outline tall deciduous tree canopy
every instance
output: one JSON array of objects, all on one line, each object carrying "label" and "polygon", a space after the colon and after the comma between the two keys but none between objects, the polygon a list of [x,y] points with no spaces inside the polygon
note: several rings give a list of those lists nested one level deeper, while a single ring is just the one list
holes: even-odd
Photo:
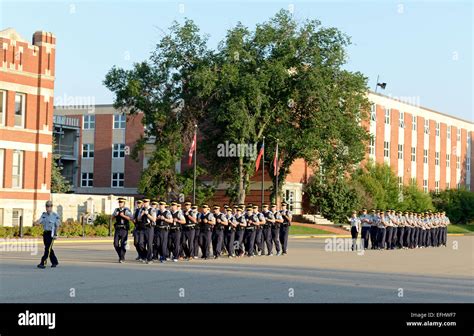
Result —
[{"label": "tall deciduous tree canopy", "polygon": [[239,23],[228,31],[216,50],[207,49],[207,39],[190,19],[182,25],[175,23],[161,40],[149,60],[137,64],[130,70],[114,68],[109,71],[104,83],[115,95],[115,106],[131,113],[144,112],[148,132],[136,147],[135,152],[142,149],[146,140],[153,139],[156,149],[141,179],[140,190],[146,194],[162,195],[180,188],[174,165],[189,147],[193,125],[198,123],[202,140],[199,147],[205,155],[205,168],[215,179],[230,183],[230,193],[235,201],[244,202],[250,179],[255,172],[255,156],[218,156],[217,146],[227,141],[238,144],[254,144],[266,137],[266,162],[270,161],[273,156],[277,138],[282,158],[279,179],[284,180],[294,159],[303,158],[313,165],[323,165],[325,174],[333,178],[353,170],[354,165],[363,158],[368,133],[359,123],[367,117],[369,106],[367,96],[367,79],[360,73],[343,69],[347,59],[346,49],[351,39],[335,28],[323,27],[319,21],[312,19],[299,24],[288,11],[280,11],[273,18],[251,29]]}]

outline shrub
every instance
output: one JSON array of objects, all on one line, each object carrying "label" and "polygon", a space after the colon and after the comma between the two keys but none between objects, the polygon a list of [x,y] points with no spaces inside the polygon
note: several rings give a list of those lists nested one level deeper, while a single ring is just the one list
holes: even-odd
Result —
[{"label": "shrub", "polygon": [[61,225],[60,226],[58,232],[58,236],[73,237],[82,236],[83,229],[81,223],[74,221],[70,221],[72,222],[66,222]]},{"label": "shrub", "polygon": [[102,213],[98,213],[94,221],[94,225],[109,225],[109,220],[110,222],[111,215],[109,215]]},{"label": "shrub", "polygon": [[108,225],[98,225],[94,227],[95,231],[95,235],[99,237],[104,237],[108,236],[109,232],[109,230]]}]

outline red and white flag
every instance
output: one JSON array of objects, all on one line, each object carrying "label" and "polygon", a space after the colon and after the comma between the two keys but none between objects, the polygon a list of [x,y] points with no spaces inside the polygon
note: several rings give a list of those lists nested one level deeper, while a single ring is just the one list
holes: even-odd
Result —
[{"label": "red and white flag", "polygon": [[276,145],[275,154],[273,162],[274,174],[277,175],[278,175],[279,165],[279,159],[278,154],[279,156],[278,149],[278,142]]},{"label": "red and white flag", "polygon": [[188,158],[188,165],[192,165],[193,155],[196,149],[196,132],[194,132],[194,137],[189,151]]},{"label": "red and white flag", "polygon": [[264,151],[264,145],[262,142],[262,145],[260,149],[259,153],[256,160],[256,170],[254,171],[258,171],[260,163],[260,161],[263,155]]}]

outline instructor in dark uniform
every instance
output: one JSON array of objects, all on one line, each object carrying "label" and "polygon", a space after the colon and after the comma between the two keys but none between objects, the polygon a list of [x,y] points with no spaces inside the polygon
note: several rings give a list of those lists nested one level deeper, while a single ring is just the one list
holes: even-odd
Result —
[{"label": "instructor in dark uniform", "polygon": [[130,221],[132,217],[131,210],[125,206],[125,198],[118,198],[119,207],[115,209],[112,215],[115,221],[114,228],[115,226],[114,240],[113,244],[119,258],[119,263],[123,263],[125,260],[126,247],[127,243],[128,235],[130,228]]},{"label": "instructor in dark uniform", "polygon": [[43,240],[45,248],[40,264],[37,265],[38,268],[44,269],[46,266],[48,258],[50,259],[51,263],[51,267],[57,267],[58,263],[58,260],[53,249],[53,243],[57,236],[57,231],[60,224],[60,218],[56,213],[51,210],[53,205],[51,201],[47,201],[45,205],[46,207],[46,212],[43,212],[42,217],[33,224],[38,225],[40,224],[43,225]]}]

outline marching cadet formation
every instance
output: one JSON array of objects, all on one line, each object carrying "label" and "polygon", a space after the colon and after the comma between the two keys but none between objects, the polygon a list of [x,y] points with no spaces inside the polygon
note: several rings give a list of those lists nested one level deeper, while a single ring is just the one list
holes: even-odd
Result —
[{"label": "marching cadet formation", "polygon": [[352,249],[355,249],[355,241],[360,233],[363,240],[364,249],[369,249],[369,240],[371,244],[371,249],[378,250],[409,249],[446,246],[447,240],[447,227],[450,223],[449,219],[444,212],[439,212],[433,213],[429,211],[423,213],[419,213],[408,211],[403,212],[391,210],[386,211],[374,210],[369,215],[364,208],[359,216],[356,211],[353,211],[352,216],[349,220],[351,224],[351,233],[353,241]]},{"label": "marching cadet formation", "polygon": [[254,204],[229,206],[225,205],[222,212],[219,205],[214,205],[211,210],[208,204],[203,204],[199,212],[197,206],[185,201],[183,208],[176,202],[167,203],[163,201],[151,201],[147,198],[136,201],[136,207],[133,212],[125,206],[125,198],[118,198],[119,206],[112,215],[115,221],[114,246],[117,252],[120,264],[124,262],[127,243],[127,239],[131,221],[136,226],[133,231],[134,245],[138,254],[136,260],[150,264],[157,260],[161,262],[185,260],[219,258],[225,255],[229,258],[251,257],[264,255],[273,256],[275,251],[277,256],[287,254],[289,229],[292,219],[292,213],[287,208],[287,204],[283,202],[279,211],[275,204],[263,204],[262,211]]}]

